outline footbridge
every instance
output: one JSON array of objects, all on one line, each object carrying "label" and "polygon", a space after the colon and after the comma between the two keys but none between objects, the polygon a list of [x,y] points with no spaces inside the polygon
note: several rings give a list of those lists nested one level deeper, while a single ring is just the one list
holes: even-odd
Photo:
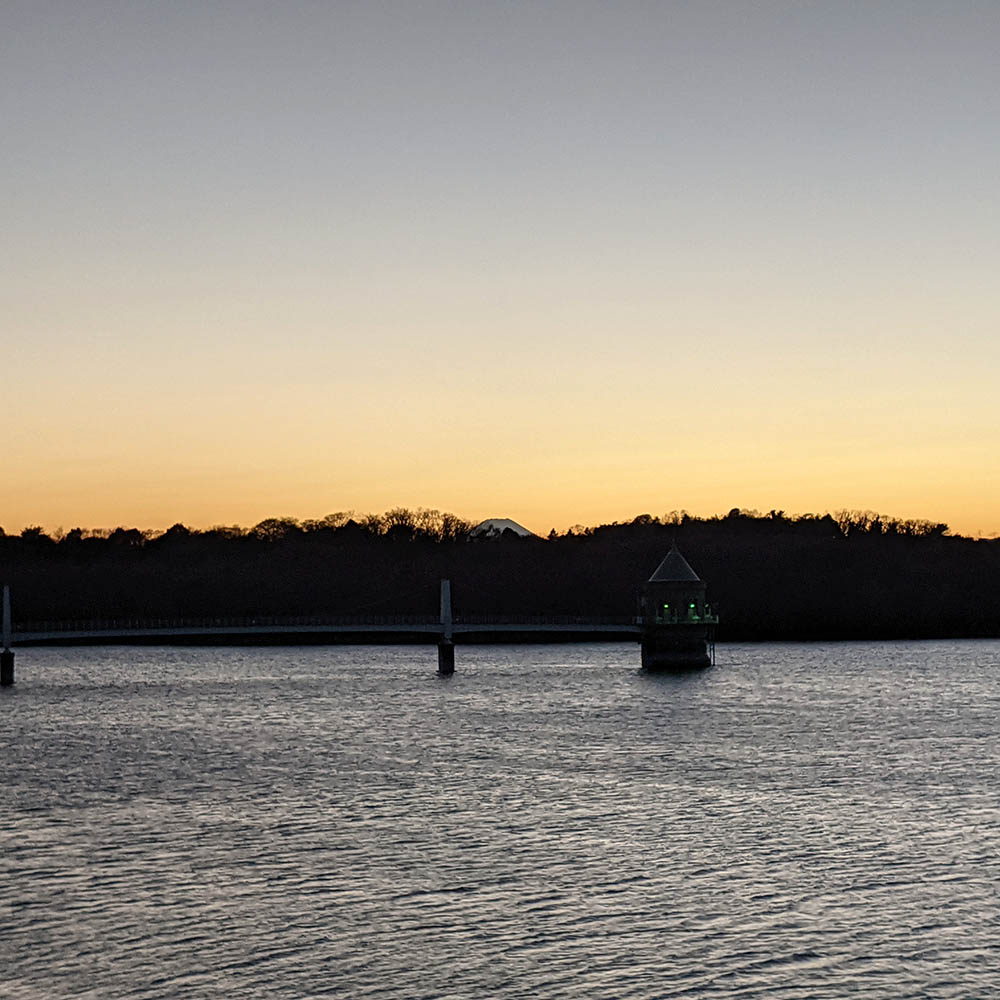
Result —
[{"label": "footbridge", "polygon": [[[436,643],[447,633],[446,623],[426,616],[314,616],[306,617],[260,617],[149,619],[125,618],[14,623],[9,640],[13,646],[72,644],[115,644],[171,642],[218,644],[230,640],[238,642],[301,642],[362,643],[367,642]],[[593,641],[638,640],[641,628],[630,618],[613,619],[566,616],[475,616],[453,618],[449,626],[452,639],[461,642],[553,641]]]},{"label": "footbridge", "polygon": [[2,662],[0,666],[0,687],[14,683],[13,647],[45,645],[118,644],[144,645],[163,644],[213,645],[410,643],[437,643],[439,673],[454,673],[454,643],[497,642],[639,641],[642,629],[634,618],[602,619],[572,616],[453,616],[450,581],[442,580],[439,616],[322,616],[288,617],[115,618],[75,620],[12,622],[9,589],[4,587]]},{"label": "footbridge", "polygon": [[433,616],[342,616],[207,618],[114,618],[12,623],[9,586],[2,587],[2,645],[0,649],[0,688],[14,684],[14,647],[47,644],[204,644],[437,643],[439,674],[454,673],[455,643],[611,641],[637,641],[642,643],[642,664],[647,669],[696,669],[714,663],[714,628],[719,618],[705,601],[705,586],[674,546],[643,588],[640,617],[516,616],[454,616],[449,579],[440,580],[440,614]]}]

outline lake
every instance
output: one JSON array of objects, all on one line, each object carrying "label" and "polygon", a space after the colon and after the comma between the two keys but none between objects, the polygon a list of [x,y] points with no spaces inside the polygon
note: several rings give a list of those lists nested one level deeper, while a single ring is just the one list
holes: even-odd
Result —
[{"label": "lake", "polygon": [[1000,641],[719,645],[717,667],[685,676],[645,676],[636,645],[458,646],[454,677],[437,677],[435,647],[129,648],[25,648],[17,652],[17,686],[0,693],[2,881],[0,885],[0,996],[17,1000],[73,998],[574,998],[758,997],[977,998],[1000,996]]}]

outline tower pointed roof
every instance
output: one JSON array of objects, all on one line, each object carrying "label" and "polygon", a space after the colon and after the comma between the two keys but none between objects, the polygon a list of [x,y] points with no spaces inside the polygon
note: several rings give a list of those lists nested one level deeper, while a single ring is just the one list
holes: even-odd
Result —
[{"label": "tower pointed roof", "polygon": [[686,582],[690,581],[701,582],[699,577],[690,566],[673,543],[670,550],[649,579],[649,582]]}]

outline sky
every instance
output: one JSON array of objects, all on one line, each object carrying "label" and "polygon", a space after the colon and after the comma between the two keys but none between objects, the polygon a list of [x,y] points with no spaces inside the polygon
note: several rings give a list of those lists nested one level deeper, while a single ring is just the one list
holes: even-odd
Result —
[{"label": "sky", "polygon": [[993,0],[689,0],[488,0],[232,0],[0,0],[0,316],[0,526],[195,528],[405,506],[448,510],[473,520],[509,516],[538,532],[684,509],[703,516],[740,508],[818,513],[846,508],[945,522],[962,534],[1000,535],[1000,169],[1000,5]]}]

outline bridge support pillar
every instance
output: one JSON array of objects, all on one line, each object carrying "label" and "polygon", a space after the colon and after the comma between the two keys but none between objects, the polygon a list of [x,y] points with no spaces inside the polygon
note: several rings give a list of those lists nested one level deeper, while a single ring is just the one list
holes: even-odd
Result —
[{"label": "bridge support pillar", "polygon": [[454,644],[450,639],[442,638],[438,644],[438,671],[439,675],[445,676],[453,674],[455,669],[455,651]]},{"label": "bridge support pillar", "polygon": [[2,651],[0,651],[0,687],[7,687],[14,684],[14,653],[10,650],[11,634],[11,622],[10,589],[8,585],[4,585],[2,595]]},{"label": "bridge support pillar", "polygon": [[450,580],[442,579],[440,585],[440,621],[442,629],[442,633],[438,643],[438,675],[446,676],[454,673],[455,657],[453,639],[453,625]]}]

